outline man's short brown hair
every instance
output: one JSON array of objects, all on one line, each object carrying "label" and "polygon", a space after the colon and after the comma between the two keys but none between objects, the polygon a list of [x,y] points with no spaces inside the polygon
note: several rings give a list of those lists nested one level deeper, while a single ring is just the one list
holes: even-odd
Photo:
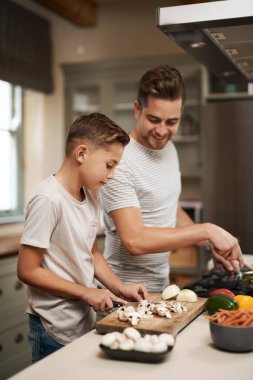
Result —
[{"label": "man's short brown hair", "polygon": [[89,115],[82,115],[77,118],[72,124],[70,128],[67,136],[65,152],[66,156],[70,155],[76,145],[80,144],[83,141],[87,141],[91,143],[96,147],[105,148],[109,145],[114,143],[118,143],[123,145],[123,146],[127,145],[130,139],[128,134],[120,127],[105,115],[101,113],[93,113]]},{"label": "man's short brown hair", "polygon": [[184,82],[182,77],[179,71],[175,68],[168,65],[161,65],[146,72],[142,77],[139,82],[138,95],[137,99],[141,108],[146,107],[147,105],[149,96],[161,99],[168,100],[172,100],[182,99],[182,105],[184,105],[186,98],[186,94]]}]

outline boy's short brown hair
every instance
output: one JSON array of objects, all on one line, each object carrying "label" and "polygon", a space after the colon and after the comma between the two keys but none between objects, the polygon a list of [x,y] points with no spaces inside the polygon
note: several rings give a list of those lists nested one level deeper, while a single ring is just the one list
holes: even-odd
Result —
[{"label": "boy's short brown hair", "polygon": [[154,97],[160,99],[168,100],[172,100],[182,99],[182,105],[184,105],[186,99],[186,95],[185,86],[183,79],[179,71],[175,68],[168,65],[161,65],[146,72],[142,77],[139,82],[138,95],[137,99],[139,104],[142,109],[147,106],[149,96]]},{"label": "boy's short brown hair", "polygon": [[127,145],[130,139],[128,134],[120,127],[105,115],[101,113],[93,113],[89,115],[82,115],[77,118],[72,124],[69,130],[67,137],[65,151],[66,156],[70,155],[76,145],[80,144],[84,140],[92,143],[96,147],[105,148],[109,145],[114,143],[118,143],[123,145],[123,146]]}]

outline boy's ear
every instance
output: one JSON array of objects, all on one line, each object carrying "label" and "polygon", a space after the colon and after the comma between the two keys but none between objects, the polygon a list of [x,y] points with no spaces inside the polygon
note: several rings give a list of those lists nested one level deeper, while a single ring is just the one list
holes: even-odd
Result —
[{"label": "boy's ear", "polygon": [[83,144],[78,146],[77,145],[76,151],[76,155],[75,155],[77,160],[80,164],[83,163],[87,155],[87,146]]}]

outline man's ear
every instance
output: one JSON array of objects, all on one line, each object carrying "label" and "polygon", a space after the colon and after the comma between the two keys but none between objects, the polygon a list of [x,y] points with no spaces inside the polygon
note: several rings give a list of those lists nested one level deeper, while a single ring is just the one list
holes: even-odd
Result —
[{"label": "man's ear", "polygon": [[83,163],[87,156],[87,146],[83,144],[78,146],[77,146],[75,155],[78,162],[81,164]]},{"label": "man's ear", "polygon": [[134,115],[136,119],[140,116],[141,112],[141,108],[139,103],[138,100],[135,100],[134,103]]}]

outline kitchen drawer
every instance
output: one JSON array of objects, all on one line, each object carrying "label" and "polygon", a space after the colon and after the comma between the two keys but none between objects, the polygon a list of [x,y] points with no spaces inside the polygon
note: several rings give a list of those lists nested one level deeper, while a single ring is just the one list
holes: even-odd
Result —
[{"label": "kitchen drawer", "polygon": [[25,309],[27,301],[26,292],[26,285],[21,282],[17,277],[16,270],[17,272],[17,257],[11,257],[13,258],[1,259],[0,262],[0,301],[1,307],[0,320],[1,324],[0,326],[0,330],[4,330],[2,324],[3,319],[7,322],[9,322],[9,316],[18,315],[22,315]]},{"label": "kitchen drawer", "polygon": [[9,329],[2,331],[0,335],[0,363],[7,361],[11,357],[18,355],[22,352],[31,349],[28,340],[28,333],[29,329],[28,324],[28,319],[26,323],[19,324]]},{"label": "kitchen drawer", "polygon": [[2,311],[5,307],[11,307],[16,304],[18,303],[19,304],[23,303],[23,304],[25,308],[26,300],[26,287],[23,283],[19,281],[16,275],[16,273],[12,273],[5,276],[1,276],[0,279],[0,299],[1,307]]},{"label": "kitchen drawer", "polygon": [[17,269],[17,256],[13,256],[15,257],[7,258],[1,258],[0,261],[0,278],[3,276],[5,276],[12,273],[16,273]]},{"label": "kitchen drawer", "polygon": [[28,350],[24,350],[19,352],[17,355],[13,355],[9,357],[6,361],[0,363],[0,380],[5,380],[12,376],[16,374],[27,367],[32,364],[31,360],[31,352],[30,347]]},{"label": "kitchen drawer", "polygon": [[22,303],[21,305],[14,305],[10,307],[1,308],[0,319],[0,336],[2,331],[12,328],[12,327],[17,325],[26,323],[28,320],[28,316],[25,312],[25,307]]}]

